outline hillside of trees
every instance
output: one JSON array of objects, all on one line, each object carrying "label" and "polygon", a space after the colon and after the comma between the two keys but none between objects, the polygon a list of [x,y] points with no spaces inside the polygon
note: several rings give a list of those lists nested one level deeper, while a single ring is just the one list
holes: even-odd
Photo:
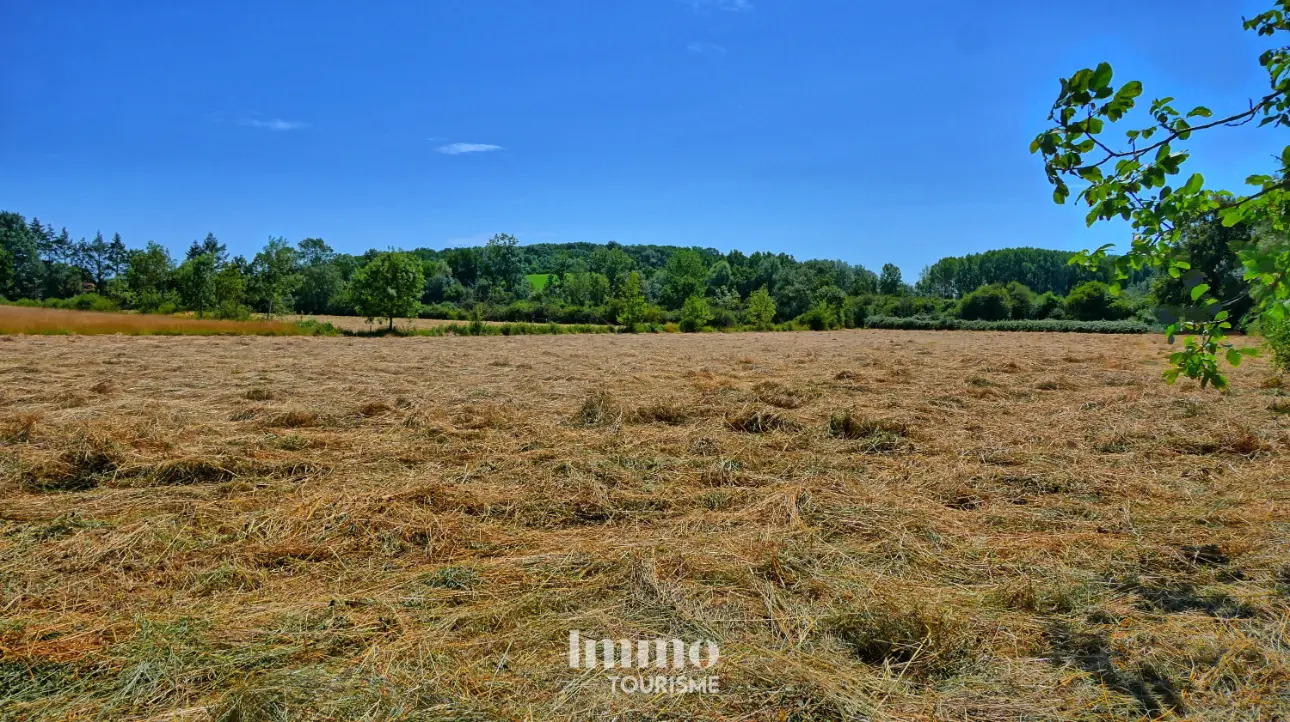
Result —
[{"label": "hillside of trees", "polygon": [[[394,316],[623,325],[677,323],[684,329],[744,326],[767,328],[790,322],[816,329],[861,326],[873,318],[959,319],[969,321],[1046,319],[1154,321],[1162,304],[1177,302],[1178,289],[1141,273],[1118,298],[1110,294],[1107,274],[1070,265],[1071,252],[1022,247],[942,259],[927,267],[912,285],[892,263],[875,270],[837,260],[798,260],[787,254],[727,252],[696,247],[578,243],[521,245],[513,236],[498,234],[484,246],[438,250],[422,248],[397,254],[409,263],[367,268],[385,254],[375,250],[359,255],[337,253],[322,239],[307,238],[294,243],[272,237],[254,257],[230,256],[224,243],[209,233],[178,258],[156,241],[131,248],[117,235],[73,240],[67,232],[12,212],[0,212],[0,295],[10,303],[108,310],[131,309],[149,313],[192,312],[199,316],[242,319],[253,313]],[[1228,263],[1230,235],[1197,232],[1198,252],[1212,265]],[[364,283],[386,293],[382,274],[402,267],[400,302],[379,307],[363,291]],[[1239,279],[1228,292],[1239,294]]]}]

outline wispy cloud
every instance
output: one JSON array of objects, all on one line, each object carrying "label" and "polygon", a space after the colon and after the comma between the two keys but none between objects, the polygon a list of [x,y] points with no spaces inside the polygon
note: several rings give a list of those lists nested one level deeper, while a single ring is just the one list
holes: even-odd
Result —
[{"label": "wispy cloud", "polygon": [[440,146],[436,149],[439,153],[447,155],[458,155],[471,153],[488,152],[503,150],[502,146],[490,144],[457,142]]},{"label": "wispy cloud", "polygon": [[701,13],[714,11],[729,12],[747,12],[753,10],[754,7],[751,0],[683,0],[695,13]]},{"label": "wispy cloud", "polygon": [[239,121],[239,124],[244,126],[265,129],[275,131],[289,131],[307,127],[306,123],[298,121],[292,121],[275,118],[266,119],[264,118],[244,118]]},{"label": "wispy cloud", "polygon": [[707,55],[725,55],[728,51],[726,47],[715,43],[703,41],[690,42],[686,47],[687,51],[694,54]]}]

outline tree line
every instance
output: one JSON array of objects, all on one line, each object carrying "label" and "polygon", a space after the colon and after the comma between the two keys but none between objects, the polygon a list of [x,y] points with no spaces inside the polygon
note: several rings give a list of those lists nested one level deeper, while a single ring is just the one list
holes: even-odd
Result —
[{"label": "tree line", "polygon": [[[1130,281],[1126,292],[1114,297],[1109,276],[1068,263],[1073,253],[1024,247],[944,258],[925,268],[916,283],[906,283],[897,265],[886,263],[877,272],[838,260],[798,260],[785,253],[729,251],[695,247],[577,243],[521,245],[514,236],[499,234],[480,247],[340,254],[320,238],[307,238],[294,243],[273,237],[251,258],[229,255],[226,245],[212,234],[192,243],[181,259],[154,241],[132,249],[119,237],[72,240],[67,232],[11,212],[0,213],[0,295],[13,302],[105,310],[118,308],[157,313],[189,311],[201,316],[242,319],[253,313],[362,315],[392,323],[395,318],[417,316],[454,319],[635,325],[676,323],[684,330],[741,326],[764,328],[791,323],[818,329],[863,326],[867,317],[936,318],[994,321],[1022,319],[1147,320],[1165,303],[1177,301],[1182,288],[1144,273]],[[1209,225],[1193,233],[1198,259],[1212,266],[1230,261],[1224,250],[1242,230]]]}]

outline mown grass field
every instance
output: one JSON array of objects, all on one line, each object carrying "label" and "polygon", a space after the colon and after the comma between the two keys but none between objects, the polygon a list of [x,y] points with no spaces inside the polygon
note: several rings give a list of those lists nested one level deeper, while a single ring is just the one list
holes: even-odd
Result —
[{"label": "mown grass field", "polygon": [[[1237,368],[1229,395],[1159,382],[1166,346],[1157,337],[969,332],[846,331],[814,333],[475,338],[0,337],[0,720],[34,720],[845,719],[913,720],[1278,719],[1290,712],[1290,399],[1261,359]],[[609,638],[708,638],[720,644],[720,694],[615,695],[602,671],[568,669],[568,630]]]},{"label": "mown grass field", "polygon": [[86,335],[264,335],[271,336],[304,335],[311,332],[292,323],[270,320],[238,321],[196,318],[185,316],[67,310],[0,305],[0,334],[65,335],[69,334]]}]

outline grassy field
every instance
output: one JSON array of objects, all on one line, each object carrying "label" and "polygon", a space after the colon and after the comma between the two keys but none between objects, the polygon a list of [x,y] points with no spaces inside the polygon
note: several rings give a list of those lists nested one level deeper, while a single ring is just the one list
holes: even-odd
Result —
[{"label": "grassy field", "polygon": [[[435,338],[0,337],[0,720],[356,720],[689,718],[759,720],[870,718],[911,720],[1278,719],[1290,712],[1290,399],[1259,358],[1235,371],[1230,395],[1159,381],[1166,346],[1157,337],[967,332],[850,331],[794,334]],[[604,670],[568,668],[568,632],[595,637],[708,639],[720,644],[719,694],[615,694]]]},{"label": "grassy field", "polygon": [[537,274],[529,274],[526,276],[530,283],[534,291],[539,291],[543,290],[550,280],[553,274],[539,273]]},{"label": "grassy field", "polygon": [[270,336],[305,335],[311,332],[288,322],[266,320],[238,321],[193,318],[179,316],[37,308],[0,305],[0,334],[30,334],[53,335],[72,334],[87,335],[113,334],[136,335],[266,335]]}]

